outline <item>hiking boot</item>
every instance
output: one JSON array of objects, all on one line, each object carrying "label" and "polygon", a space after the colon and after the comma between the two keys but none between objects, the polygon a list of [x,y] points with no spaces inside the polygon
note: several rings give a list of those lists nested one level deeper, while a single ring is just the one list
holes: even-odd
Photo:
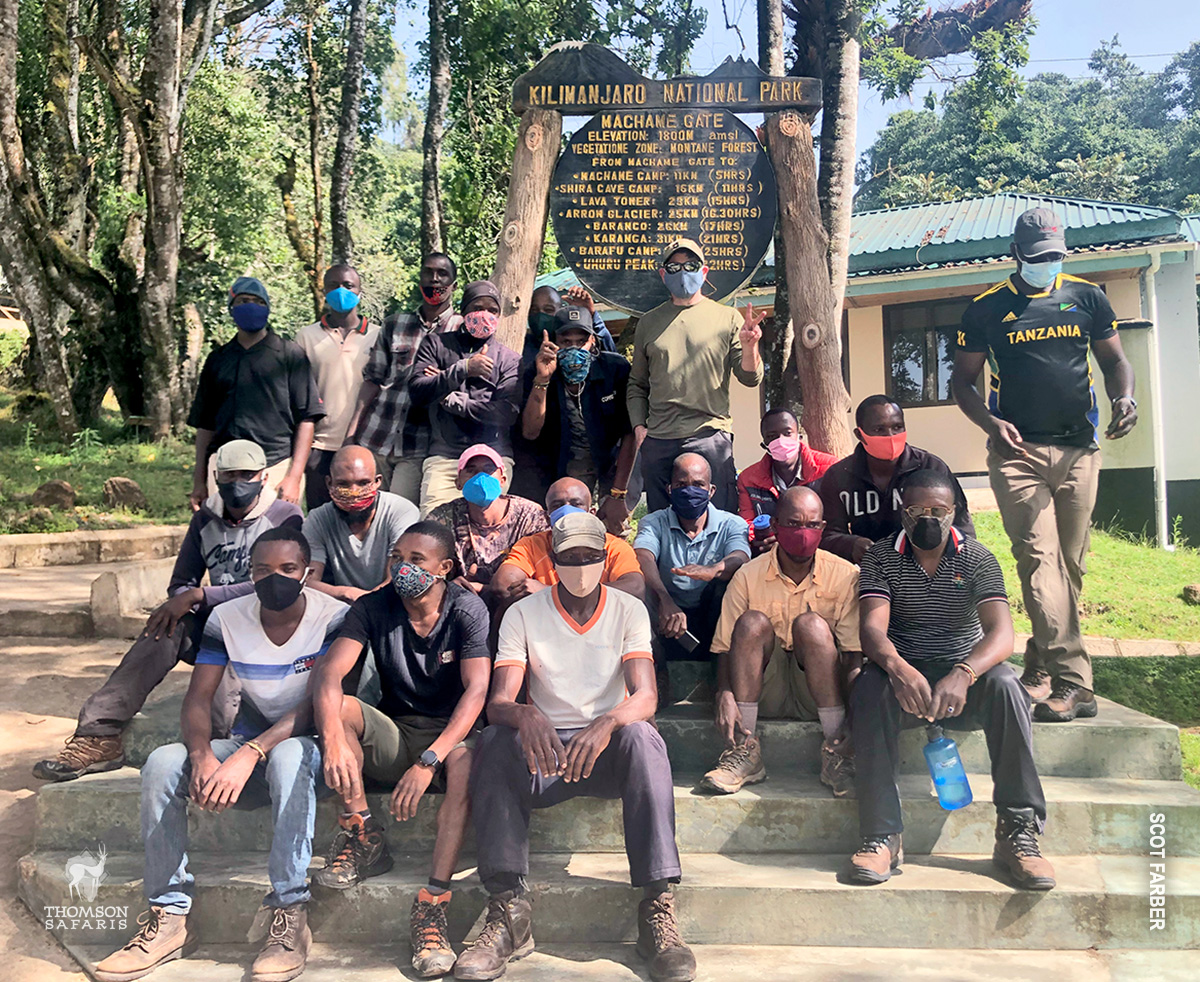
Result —
[{"label": "hiking boot", "polygon": [[349,889],[368,878],[390,871],[394,862],[389,853],[381,822],[372,817],[364,820],[361,815],[355,814],[339,820],[340,827],[334,838],[324,867],[313,874],[314,882],[325,888],[337,890]]},{"label": "hiking boot", "polygon": [[636,947],[637,954],[649,963],[649,972],[654,982],[689,982],[696,977],[696,962],[693,954],[682,940],[674,910],[674,898],[672,893],[663,893],[655,897],[641,900],[638,910],[638,939]]},{"label": "hiking boot", "polygon": [[412,906],[410,917],[410,934],[412,950],[412,967],[421,978],[439,977],[450,973],[454,968],[456,957],[447,936],[446,908],[451,900],[451,892],[435,897],[422,887]]},{"label": "hiking boot", "polygon": [[831,789],[835,798],[856,798],[855,779],[855,761],[853,755],[844,755],[823,743],[821,749],[821,765],[820,782]]},{"label": "hiking boot", "polygon": [[1026,667],[1020,680],[1034,703],[1044,702],[1051,694],[1052,683],[1051,676],[1043,670]]},{"label": "hiking boot", "polygon": [[998,816],[993,854],[993,864],[1004,873],[1019,888],[1030,890],[1052,890],[1056,884],[1053,867],[1040,853],[1035,823]]},{"label": "hiking boot", "polygon": [[762,758],[760,743],[756,737],[748,737],[745,742],[725,751],[720,755],[717,767],[705,774],[701,784],[702,788],[728,794],[737,793],[744,785],[761,782],[767,777]]},{"label": "hiking boot", "polygon": [[43,760],[34,765],[33,773],[36,778],[47,781],[66,781],[75,779],[84,774],[111,771],[124,766],[125,760],[121,734],[113,736],[96,737],[73,735],[67,739],[64,749],[54,758]]},{"label": "hiking boot", "polygon": [[865,837],[857,852],[850,858],[850,867],[847,878],[848,882],[863,885],[871,885],[886,882],[904,861],[901,837],[898,833],[886,836],[878,835]]},{"label": "hiking boot", "polygon": [[489,980],[498,978],[504,974],[510,960],[514,961],[531,954],[535,947],[532,935],[532,912],[530,900],[509,891],[489,898],[485,925],[477,939],[462,952],[454,967],[454,978],[462,980]]},{"label": "hiking boot", "polygon": [[307,923],[306,904],[298,903],[290,906],[273,909],[267,937],[263,948],[253,963],[251,971],[252,982],[289,982],[303,973],[312,943],[312,935]]},{"label": "hiking boot", "polygon": [[153,905],[138,917],[139,931],[126,945],[97,964],[92,974],[101,982],[131,982],[149,974],[160,965],[188,954],[195,946],[196,940],[188,931],[186,914],[170,913],[160,906]]},{"label": "hiking boot", "polygon": [[1052,692],[1046,700],[1038,704],[1034,710],[1034,720],[1044,722],[1066,722],[1078,718],[1091,718],[1097,715],[1098,709],[1093,692],[1070,682],[1059,680],[1054,683]]}]

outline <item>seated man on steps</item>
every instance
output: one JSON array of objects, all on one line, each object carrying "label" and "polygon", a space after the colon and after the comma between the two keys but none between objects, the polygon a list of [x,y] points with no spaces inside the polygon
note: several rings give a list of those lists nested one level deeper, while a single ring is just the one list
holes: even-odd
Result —
[{"label": "seated man on steps", "polygon": [[730,794],[766,778],[757,732],[758,715],[820,721],[823,733],[820,780],[838,797],[853,796],[854,758],[846,722],[845,695],[861,663],[858,624],[858,572],[852,564],[818,548],[824,528],[820,498],[811,488],[792,487],[780,495],[770,528],[775,543],[769,551],[740,567],[726,592],[712,648],[719,655],[715,721],[727,745],[716,767],[704,776],[702,787]]},{"label": "seated man on steps", "polygon": [[871,547],[863,558],[860,577],[861,635],[867,662],[851,693],[851,722],[857,754],[857,791],[861,845],[850,861],[849,881],[860,884],[884,883],[903,861],[901,808],[896,781],[899,758],[898,734],[904,714],[951,727],[975,725],[983,727],[991,761],[994,803],[998,812],[993,862],[1019,888],[1049,891],[1055,884],[1052,865],[1040,855],[1037,837],[1045,826],[1046,804],[1032,755],[1031,699],[1007,660],[1013,652],[1013,629],[1002,572],[994,556],[979,542],[954,528],[955,483],[939,471],[922,470],[905,477],[901,492],[903,530]]},{"label": "seated man on steps", "polygon": [[[670,887],[681,875],[675,833],[673,781],[665,744],[650,721],[658,699],[651,662],[649,621],[644,605],[628,594],[602,586],[606,526],[594,515],[569,512],[553,524],[553,550],[559,584],[522,599],[510,608],[501,626],[495,680],[488,708],[490,724],[479,739],[472,771],[472,799],[480,877],[490,896],[485,925],[475,942],[460,955],[454,971],[457,979],[488,980],[504,975],[508,961],[533,952],[531,903],[525,893],[529,864],[529,825],[532,808],[547,808],[579,796],[622,798],[626,847],[633,886],[645,889],[638,913],[638,955],[649,960],[650,976],[657,982],[685,982],[695,977],[695,959],[680,937]],[[527,703],[516,701],[527,683]]]},{"label": "seated man on steps", "polygon": [[[444,975],[454,967],[455,955],[447,936],[446,911],[451,898],[450,882],[464,837],[469,814],[468,781],[474,731],[485,702],[491,673],[486,606],[472,591],[445,579],[454,567],[454,543],[448,528],[431,521],[417,522],[402,535],[391,554],[391,587],[360,598],[347,616],[340,635],[318,667],[314,687],[315,716],[323,747],[326,783],[343,798],[338,831],[324,868],[314,874],[315,882],[327,888],[345,890],[392,867],[381,821],[371,816],[363,786],[363,776],[394,786],[389,809],[398,821],[414,819],[421,798],[430,787],[446,792],[437,818],[437,833],[428,885],[419,891],[411,910],[412,966],[422,978]],[[343,681],[369,644],[381,675],[382,700],[378,709],[343,693]]]},{"label": "seated man on steps", "polygon": [[[169,599],[152,613],[143,632],[105,682],[82,706],[75,732],[56,758],[40,761],[32,771],[39,779],[61,781],[124,766],[122,731],[162,679],[180,660],[192,664],[209,611],[222,602],[254,592],[250,579],[250,554],[253,543],[264,532],[284,525],[299,530],[303,519],[298,505],[282,500],[266,482],[267,459],[260,447],[247,440],[233,440],[216,451],[217,493],[211,496],[192,517],[168,585]],[[221,736],[227,734],[237,708],[237,687],[227,678],[214,698],[214,730]],[[206,571],[211,585],[200,586]]]},{"label": "seated man on steps", "polygon": [[[143,927],[126,946],[97,964],[94,975],[102,982],[129,982],[184,954],[196,943],[194,925],[189,925],[195,881],[188,869],[188,803],[218,813],[231,807],[252,808],[271,805],[273,830],[267,871],[271,886],[255,924],[269,918],[268,938],[251,969],[251,982],[287,982],[303,973],[312,939],[307,923],[308,875],[317,797],[328,792],[322,780],[321,751],[311,733],[310,673],[335,637],[348,607],[330,596],[305,588],[310,557],[307,541],[297,529],[279,528],[260,535],[251,552],[253,593],[219,606],[208,619],[182,711],[183,742],[158,747],[142,768],[141,833],[145,846],[144,892],[150,908],[139,920]],[[214,739],[210,723],[213,696],[226,672],[241,682],[242,701],[231,739]]]}]

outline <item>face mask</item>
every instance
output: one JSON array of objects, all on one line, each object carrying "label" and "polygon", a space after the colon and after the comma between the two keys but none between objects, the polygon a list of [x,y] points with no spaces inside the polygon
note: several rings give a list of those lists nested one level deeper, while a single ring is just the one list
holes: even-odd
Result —
[{"label": "face mask", "polygon": [[453,284],[445,286],[435,286],[425,287],[423,286],[419,288],[422,298],[431,306],[439,306],[446,301],[452,292]]},{"label": "face mask", "polygon": [[556,566],[556,571],[560,582],[566,590],[574,596],[582,598],[589,596],[594,592],[601,581],[605,563],[601,561],[582,566]]},{"label": "face mask", "polygon": [[235,323],[240,329],[250,332],[256,332],[265,328],[269,315],[269,309],[265,306],[250,302],[237,305],[231,308],[231,316]]},{"label": "face mask", "polygon": [[464,483],[462,490],[463,497],[470,503],[485,508],[499,498],[502,492],[501,482],[492,474],[478,473]]},{"label": "face mask", "polygon": [[774,461],[787,464],[794,464],[799,457],[801,440],[797,437],[781,436],[767,444],[768,453]]},{"label": "face mask", "polygon": [[437,582],[445,580],[445,576],[433,573],[408,562],[402,562],[397,565],[392,572],[392,583],[397,593],[403,598],[414,599],[423,595]]},{"label": "face mask", "polygon": [[263,486],[263,481],[231,481],[233,482],[218,483],[217,488],[220,495],[227,508],[241,509],[250,506],[258,497]]},{"label": "face mask", "polygon": [[282,611],[291,606],[299,597],[308,575],[307,569],[302,578],[297,579],[276,573],[270,574],[254,583],[255,592],[262,606],[266,609],[274,611]]},{"label": "face mask", "polygon": [[906,447],[907,433],[903,432],[887,436],[876,436],[864,434],[860,430],[859,435],[867,454],[875,459],[889,461],[895,461],[900,457]]},{"label": "face mask", "polygon": [[776,527],[775,531],[776,539],[780,547],[789,557],[799,560],[806,560],[812,558],[818,549],[823,535],[823,530],[819,529],[782,527]]},{"label": "face mask", "polygon": [[493,336],[498,326],[498,314],[490,311],[472,311],[464,315],[464,328],[471,337],[481,340],[485,340]]},{"label": "face mask", "polygon": [[378,495],[378,488],[373,487],[368,490],[358,490],[339,487],[335,487],[329,492],[338,514],[348,518],[360,518],[375,505]]},{"label": "face mask", "polygon": [[912,519],[902,510],[901,515],[904,531],[914,546],[923,550],[935,550],[947,539],[953,520],[952,514],[940,520],[930,516]]},{"label": "face mask", "polygon": [[325,301],[331,310],[339,313],[343,313],[353,310],[360,302],[359,295],[344,287],[339,287],[325,294]]},{"label": "face mask", "polygon": [[697,518],[706,511],[710,498],[710,492],[708,488],[695,486],[686,486],[671,489],[669,493],[670,502],[678,517],[689,520]]},{"label": "face mask", "polygon": [[593,358],[591,351],[585,348],[560,348],[557,354],[557,363],[565,381],[569,384],[578,384],[585,381],[589,373]]},{"label": "face mask", "polygon": [[1054,260],[1040,263],[1021,262],[1019,270],[1020,277],[1030,286],[1041,289],[1047,289],[1062,271],[1063,260]]},{"label": "face mask", "polygon": [[557,323],[555,315],[539,311],[531,314],[529,321],[529,330],[539,342],[544,332],[553,336]]},{"label": "face mask", "polygon": [[700,291],[705,280],[705,275],[703,271],[689,272],[684,269],[676,273],[664,272],[664,283],[669,291],[675,298],[684,299],[691,297]]},{"label": "face mask", "polygon": [[586,510],[570,504],[564,504],[549,513],[549,519],[552,527],[561,517],[567,514],[582,512]]}]

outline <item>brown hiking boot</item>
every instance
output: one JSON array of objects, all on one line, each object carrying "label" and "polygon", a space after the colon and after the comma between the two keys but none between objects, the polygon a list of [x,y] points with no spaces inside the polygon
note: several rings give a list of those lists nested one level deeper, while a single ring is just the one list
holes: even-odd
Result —
[{"label": "brown hiking boot", "polygon": [[1078,718],[1092,718],[1097,715],[1098,709],[1093,692],[1073,683],[1059,680],[1053,684],[1053,690],[1047,699],[1035,706],[1033,720],[1044,722],[1066,722]]},{"label": "brown hiking boot", "polygon": [[195,939],[187,930],[187,915],[167,912],[163,907],[153,905],[138,917],[139,931],[126,945],[97,964],[92,974],[101,982],[131,982],[149,974],[160,965],[188,954],[195,946]]},{"label": "brown hiking boot", "polygon": [[1034,823],[1011,818],[999,817],[997,822],[993,855],[993,864],[1004,873],[1019,888],[1030,890],[1052,890],[1056,884],[1053,867],[1050,862],[1041,856]]},{"label": "brown hiking boot", "polygon": [[451,900],[450,892],[435,897],[422,887],[412,906],[410,917],[410,934],[412,950],[412,968],[423,978],[431,978],[446,975],[454,969],[456,956],[447,936],[446,908]]},{"label": "brown hiking boot", "polygon": [[756,737],[748,737],[745,742],[725,751],[720,755],[717,767],[705,774],[701,784],[702,788],[728,794],[737,793],[744,785],[762,782],[766,777],[766,770],[762,759],[760,743]]},{"label": "brown hiking boot", "polygon": [[878,835],[865,837],[857,852],[851,858],[847,881],[854,884],[871,885],[886,882],[904,861],[902,842],[899,833],[886,836]]},{"label": "brown hiking boot", "polygon": [[696,977],[696,962],[693,954],[682,940],[674,910],[674,898],[672,893],[662,893],[656,897],[641,900],[638,911],[638,938],[636,950],[639,956],[648,961],[651,978],[656,982],[689,982]]},{"label": "brown hiking boot", "polygon": [[1034,703],[1041,703],[1050,696],[1052,684],[1051,676],[1043,670],[1026,667],[1020,680]]},{"label": "brown hiking boot", "polygon": [[820,782],[831,789],[835,798],[856,798],[855,777],[855,763],[853,755],[844,755],[823,743],[821,749],[821,765]]},{"label": "brown hiking boot", "polygon": [[394,862],[389,852],[381,823],[372,817],[364,821],[361,815],[355,814],[339,820],[340,827],[334,838],[324,867],[313,874],[313,881],[322,887],[338,890],[348,889],[368,878],[390,871]]},{"label": "brown hiking boot", "polygon": [[508,963],[529,955],[535,947],[532,935],[532,912],[530,900],[523,896],[516,896],[512,891],[494,896],[489,899],[485,924],[477,939],[462,952],[454,967],[454,978],[462,980],[491,980],[504,975]]},{"label": "brown hiking boot", "polygon": [[124,766],[125,760],[121,735],[96,737],[73,735],[67,739],[64,749],[54,758],[43,760],[34,765],[33,773],[36,778],[48,781],[64,781],[76,779],[84,774],[110,771]]},{"label": "brown hiking boot", "polygon": [[299,903],[286,907],[273,908],[267,938],[263,948],[253,963],[251,971],[252,982],[289,982],[303,973],[312,943],[312,935],[307,923],[306,904]]}]

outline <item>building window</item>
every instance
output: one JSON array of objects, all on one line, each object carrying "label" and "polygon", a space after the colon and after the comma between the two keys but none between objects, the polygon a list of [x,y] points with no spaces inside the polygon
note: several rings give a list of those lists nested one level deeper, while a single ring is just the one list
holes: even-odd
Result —
[{"label": "building window", "polygon": [[953,402],[950,383],[954,360],[954,333],[969,302],[967,297],[883,307],[885,351],[888,365],[887,392],[903,407],[945,405]]}]

